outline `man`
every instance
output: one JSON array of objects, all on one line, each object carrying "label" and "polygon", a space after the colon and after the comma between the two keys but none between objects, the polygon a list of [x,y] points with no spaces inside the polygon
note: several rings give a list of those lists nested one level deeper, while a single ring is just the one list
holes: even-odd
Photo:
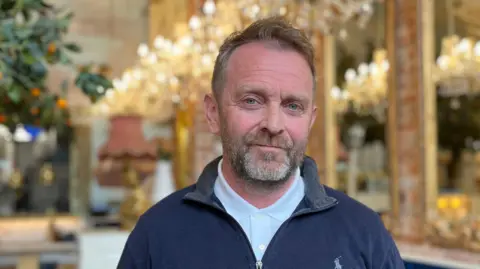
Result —
[{"label": "man", "polygon": [[313,160],[304,156],[308,136],[316,114],[314,101],[315,85],[314,51],[307,37],[279,18],[268,18],[256,22],[241,32],[234,34],[225,41],[216,60],[212,82],[213,94],[204,97],[205,112],[211,131],[221,137],[224,152],[222,157],[208,164],[195,185],[175,193],[161,201],[142,216],[129,238],[119,263],[118,269],[221,269],[230,268],[247,269],[314,269],[322,268],[341,269],[365,268],[384,269],[405,268],[392,239],[377,215],[366,207],[342,194],[319,183],[316,166]]}]

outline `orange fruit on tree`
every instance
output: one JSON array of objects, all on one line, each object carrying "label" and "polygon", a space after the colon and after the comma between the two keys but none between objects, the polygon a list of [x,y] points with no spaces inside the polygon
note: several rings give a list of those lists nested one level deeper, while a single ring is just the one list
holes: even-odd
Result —
[{"label": "orange fruit on tree", "polygon": [[48,46],[48,52],[51,54],[55,52],[56,50],[56,45],[54,43],[50,43]]},{"label": "orange fruit on tree", "polygon": [[56,103],[57,107],[61,108],[62,109],[66,108],[67,106],[67,101],[65,99],[59,98]]},{"label": "orange fruit on tree", "polygon": [[31,92],[32,96],[37,97],[41,94],[41,92],[39,88],[35,88],[31,89]]}]

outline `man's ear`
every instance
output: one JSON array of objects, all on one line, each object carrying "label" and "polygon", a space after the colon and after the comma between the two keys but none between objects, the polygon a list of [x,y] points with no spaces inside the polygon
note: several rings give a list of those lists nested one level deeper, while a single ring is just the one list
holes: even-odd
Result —
[{"label": "man's ear", "polygon": [[220,130],[219,113],[219,109],[216,98],[211,94],[206,94],[204,100],[204,112],[211,132],[219,136]]},{"label": "man's ear", "polygon": [[312,116],[310,122],[309,131],[310,131],[316,119],[317,115],[317,107],[315,106],[313,106],[312,111]]}]

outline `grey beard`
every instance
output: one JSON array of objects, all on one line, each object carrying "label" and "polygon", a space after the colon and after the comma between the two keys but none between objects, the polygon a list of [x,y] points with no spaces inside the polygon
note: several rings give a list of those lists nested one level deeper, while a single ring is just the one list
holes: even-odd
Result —
[{"label": "grey beard", "polygon": [[287,156],[283,164],[281,164],[279,168],[274,169],[263,166],[261,164],[275,161],[275,155],[266,153],[263,157],[262,163],[255,162],[254,158],[245,145],[240,148],[236,148],[230,141],[224,141],[224,148],[227,154],[231,167],[237,176],[243,180],[252,188],[268,191],[279,188],[285,184],[302,162],[304,154],[303,147],[296,149],[291,149],[287,151]]}]

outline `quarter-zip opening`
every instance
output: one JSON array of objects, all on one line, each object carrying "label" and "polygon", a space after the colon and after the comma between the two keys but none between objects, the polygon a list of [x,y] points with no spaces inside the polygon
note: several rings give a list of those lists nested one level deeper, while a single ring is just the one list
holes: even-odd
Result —
[{"label": "quarter-zip opening", "polygon": [[263,269],[263,263],[261,260],[257,260],[257,259],[252,246],[249,240],[248,241],[248,237],[243,229],[236,219],[234,218],[227,212],[221,207],[216,204],[206,203],[206,202],[194,199],[189,199],[189,200],[203,204],[208,206],[214,209],[219,211],[223,214],[225,214],[228,219],[236,226],[235,228],[241,232],[242,236],[250,251],[250,255],[252,259],[255,263],[255,269]]},{"label": "quarter-zip opening", "polygon": [[319,208],[315,210],[309,209],[303,209],[293,213],[287,220],[283,222],[272,238],[265,251],[263,257],[261,262],[260,260],[260,268],[257,267],[257,269],[263,269],[263,262],[267,256],[267,254],[269,251],[273,246],[278,236],[290,221],[295,218],[307,214],[320,212],[328,209],[338,204],[338,202],[334,202],[336,203],[329,204],[323,207]]},{"label": "quarter-zip opening", "polygon": [[248,246],[253,261],[255,261],[255,269],[263,269],[264,264],[263,262],[269,251],[273,246],[273,244],[280,233],[289,222],[294,218],[304,215],[312,213],[320,212],[328,209],[338,204],[338,202],[335,202],[314,210],[310,209],[303,209],[293,213],[285,222],[283,222],[270,241],[270,242],[265,250],[262,260],[257,260],[256,256],[254,252],[253,247],[248,238],[248,237],[243,229],[236,219],[229,214],[221,207],[216,204],[208,203],[204,201],[199,200],[190,198],[188,198],[189,200],[203,204],[221,212],[227,216],[241,233],[245,242]]}]

